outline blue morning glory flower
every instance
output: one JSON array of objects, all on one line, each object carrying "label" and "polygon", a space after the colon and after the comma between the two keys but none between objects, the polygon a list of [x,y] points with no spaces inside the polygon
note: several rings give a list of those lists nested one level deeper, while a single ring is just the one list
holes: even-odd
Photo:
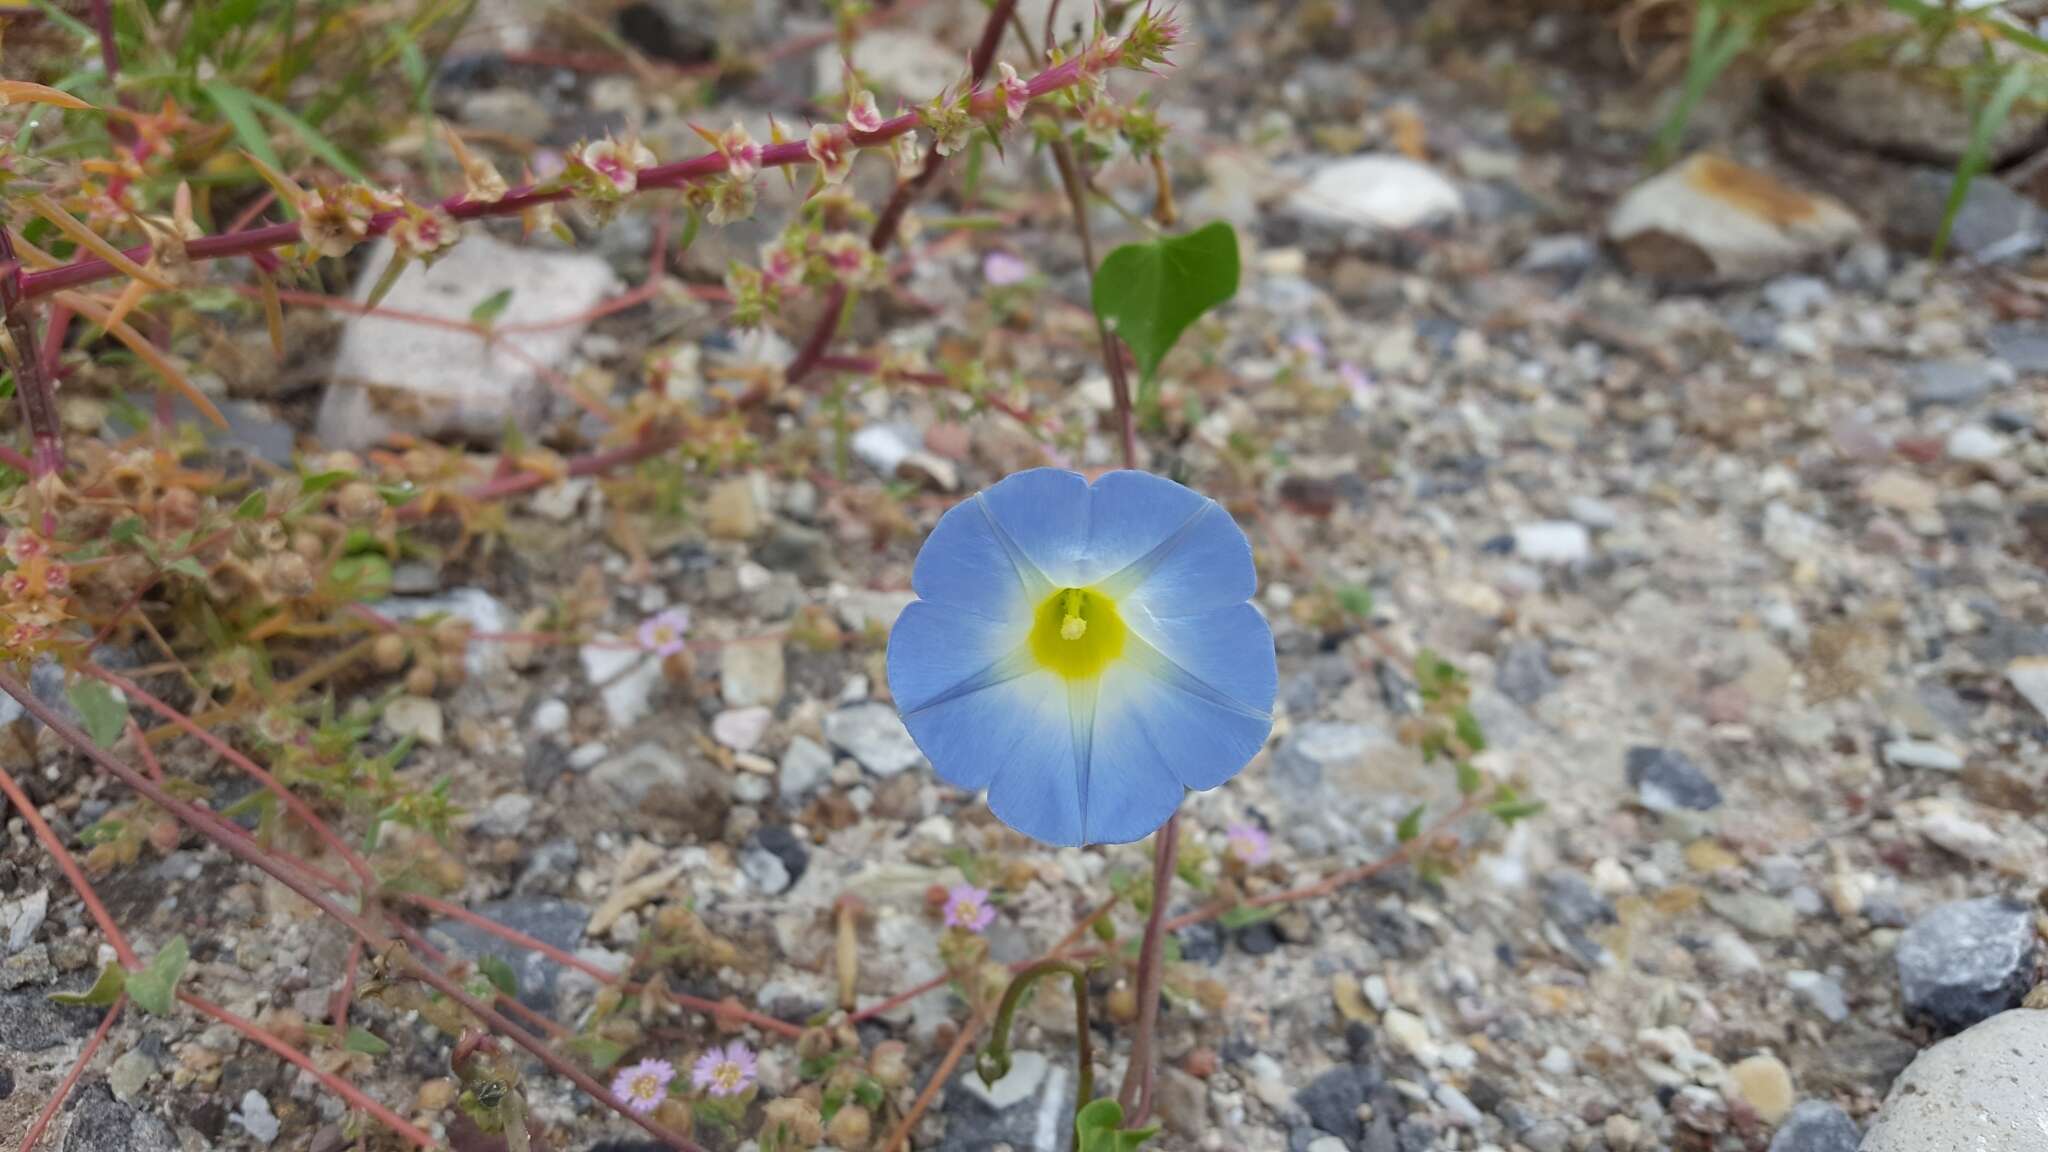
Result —
[{"label": "blue morning glory flower", "polygon": [[887,660],[890,686],[907,728],[942,778],[961,789],[985,790],[995,816],[1025,834],[1055,845],[1130,842],[1152,833],[1178,808],[1187,789],[1213,789],[1230,779],[1257,753],[1269,733],[1277,680],[1271,629],[1249,601],[1257,583],[1249,541],[1221,505],[1169,480],[1139,471],[1110,472],[1091,485],[1079,474],[1045,467],[1012,475],[947,511],[926,541],[914,565],[912,602],[892,629]]}]

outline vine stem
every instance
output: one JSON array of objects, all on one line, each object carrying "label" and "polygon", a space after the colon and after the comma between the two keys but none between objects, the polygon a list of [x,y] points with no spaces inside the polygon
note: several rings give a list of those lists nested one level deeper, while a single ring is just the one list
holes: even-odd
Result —
[{"label": "vine stem", "polygon": [[1150,1112],[1155,1066],[1153,1052],[1164,960],[1165,909],[1170,898],[1177,854],[1179,814],[1177,810],[1156,835],[1152,899],[1140,948],[1137,993],[1139,1017],[1133,1037],[1130,1060],[1119,1094],[1127,1128],[1141,1127]]},{"label": "vine stem", "polygon": [[[118,268],[102,257],[89,257],[23,275],[10,247],[0,254],[10,266],[0,280],[19,279],[18,299],[23,302],[121,274]],[[298,222],[281,222],[201,237],[187,243],[185,257],[194,262],[265,252],[302,241]],[[572,188],[529,183],[492,200],[451,195],[438,206],[458,221],[510,215],[572,198]],[[1035,75],[1025,85],[1026,99],[1033,101],[1075,85],[1091,73],[1118,66],[1123,56],[1121,44],[1099,51],[1091,49]],[[643,168],[635,174],[635,193],[676,188],[718,176],[727,170],[727,159],[714,150],[688,159]],[[888,119],[872,132],[837,129],[847,143],[864,148],[886,143],[921,127],[923,117],[913,110]],[[813,164],[805,141],[788,141],[762,147],[758,167],[763,170]],[[999,114],[1005,97],[1001,91],[977,89],[970,100],[976,116]],[[406,216],[395,211],[378,214],[367,223],[365,237],[382,235]],[[976,52],[977,75],[984,77],[995,51],[986,36]],[[137,264],[147,264],[153,252],[146,243],[126,250],[123,255]],[[908,203],[907,199],[888,223],[891,236]],[[995,12],[1008,12],[1016,0],[1000,0]]]},{"label": "vine stem", "polygon": [[[283,865],[217,815],[183,801],[98,746],[86,734],[33,693],[13,674],[0,670],[0,690],[20,703],[24,710],[104,771],[245,863],[268,874],[360,937],[372,951],[389,955],[399,976],[427,984],[515,1043],[548,1068],[668,1146],[683,1152],[705,1152],[700,1145],[631,1110],[603,1085],[496,1010],[467,993],[458,982],[393,948],[395,941],[374,922],[343,907],[303,874]],[[368,1099],[352,1087],[337,1081],[329,1085],[353,1099]]]},{"label": "vine stem", "polygon": [[[439,1144],[417,1127],[346,1082],[318,1067],[311,1059],[270,1032],[189,991],[179,991],[178,999],[202,1014],[226,1024],[245,1037],[307,1071],[354,1107],[364,1110],[419,1148],[438,1148]],[[144,966],[77,863],[10,774],[0,768],[0,790],[15,807],[76,892],[124,968],[133,971]],[[96,1034],[21,1146],[21,1152],[29,1152],[105,1036],[126,1000],[125,995],[111,1007]],[[12,694],[19,684],[0,672],[0,689]]]}]

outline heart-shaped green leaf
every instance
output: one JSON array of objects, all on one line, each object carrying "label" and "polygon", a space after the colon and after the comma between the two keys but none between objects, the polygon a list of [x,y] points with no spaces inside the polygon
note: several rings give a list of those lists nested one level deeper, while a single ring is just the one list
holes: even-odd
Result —
[{"label": "heart-shaped green leaf", "polygon": [[189,957],[187,944],[183,935],[172,937],[145,968],[130,974],[127,979],[127,993],[137,1005],[154,1015],[169,1015],[175,996],[175,988]]},{"label": "heart-shaped green leaf", "polygon": [[102,681],[90,679],[81,679],[73,683],[68,691],[70,702],[82,719],[83,725],[95,743],[102,747],[111,747],[120,737],[128,719],[127,704]]},{"label": "heart-shaped green leaf", "polygon": [[1184,331],[1203,314],[1233,297],[1239,284],[1239,249],[1234,231],[1228,223],[1216,222],[1190,233],[1117,248],[1103,260],[1094,277],[1092,300],[1094,311],[1130,347],[1144,379],[1149,382]]},{"label": "heart-shaped green leaf", "polygon": [[123,991],[127,974],[118,964],[110,963],[102,968],[94,984],[83,993],[52,993],[49,998],[56,1003],[69,1006],[91,1005],[102,1006],[111,1004],[117,1000]]}]

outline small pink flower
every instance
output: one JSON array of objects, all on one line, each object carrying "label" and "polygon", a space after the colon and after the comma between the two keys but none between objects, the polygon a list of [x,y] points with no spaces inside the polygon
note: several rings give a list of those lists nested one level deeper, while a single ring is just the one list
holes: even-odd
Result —
[{"label": "small pink flower", "polygon": [[1319,363],[1327,356],[1327,349],[1319,336],[1312,328],[1298,327],[1289,334],[1287,342],[1293,348],[1301,353],[1312,362]]},{"label": "small pink flower", "polygon": [[62,592],[68,590],[70,582],[69,566],[61,562],[51,562],[46,569],[44,576],[44,586],[47,592]]},{"label": "small pink flower", "polygon": [[1030,95],[1027,83],[1023,80],[1012,66],[1006,63],[998,63],[998,70],[1000,79],[998,86],[1003,95],[1007,119],[1012,122],[1021,119],[1030,102]]},{"label": "small pink flower", "polygon": [[664,657],[672,656],[682,651],[686,645],[685,636],[691,623],[687,609],[678,608],[665,610],[645,620],[638,629],[638,640],[641,647]]},{"label": "small pink flower", "polygon": [[848,126],[854,130],[865,133],[872,133],[880,130],[884,121],[872,93],[862,89],[854,95],[850,102],[846,120]]},{"label": "small pink flower", "polygon": [[1265,863],[1271,856],[1270,837],[1265,830],[1255,825],[1242,823],[1229,826],[1226,835],[1226,850],[1230,855],[1246,865],[1255,866]]},{"label": "small pink flower", "polygon": [[736,121],[723,133],[714,133],[693,126],[694,130],[712,146],[727,162],[726,172],[736,181],[747,182],[758,172],[762,153],[761,146],[753,140],[740,122]]},{"label": "small pink flower", "polygon": [[784,288],[795,286],[801,279],[804,268],[804,256],[801,250],[794,249],[786,240],[769,243],[762,248],[760,265],[763,279]]},{"label": "small pink flower", "polygon": [[25,529],[18,529],[7,536],[5,547],[6,557],[17,564],[23,564],[32,558],[44,555],[48,548],[47,542],[35,532]]},{"label": "small pink flower", "polygon": [[584,143],[570,156],[571,160],[601,180],[606,191],[613,196],[622,196],[636,191],[638,171],[657,163],[653,153],[635,140],[619,141],[608,139]]},{"label": "small pink flower", "polygon": [[1021,258],[1007,252],[993,251],[985,256],[983,266],[984,277],[989,284],[996,287],[1005,287],[1023,283],[1033,275],[1032,265]]},{"label": "small pink flower", "polygon": [[844,181],[851,168],[854,152],[854,148],[841,132],[831,126],[821,124],[813,127],[807,141],[806,150],[811,159],[817,163],[825,184],[836,185]]},{"label": "small pink flower", "polygon": [[986,929],[995,917],[995,909],[990,905],[988,891],[962,883],[949,890],[945,907],[945,922],[949,926],[978,933]]},{"label": "small pink flower", "polygon": [[668,1086],[675,1076],[675,1069],[668,1061],[649,1059],[623,1069],[615,1077],[611,1086],[612,1094],[622,1100],[630,1110],[637,1114],[645,1114],[655,1109],[667,1095]]},{"label": "small pink flower", "polygon": [[728,1097],[740,1095],[754,1082],[757,1068],[756,1057],[752,1050],[741,1041],[734,1040],[722,1049],[715,1047],[700,1056],[693,1067],[692,1082],[695,1087],[715,1097]]}]

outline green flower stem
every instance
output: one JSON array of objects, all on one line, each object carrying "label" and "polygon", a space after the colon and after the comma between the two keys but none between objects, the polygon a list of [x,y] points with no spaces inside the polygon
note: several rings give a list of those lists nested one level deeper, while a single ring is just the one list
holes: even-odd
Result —
[{"label": "green flower stem", "polygon": [[977,1071],[985,1083],[992,1085],[1008,1073],[1011,1064],[1009,1037],[1015,1013],[1025,993],[1040,979],[1048,975],[1063,974],[1072,978],[1075,1004],[1078,1090],[1075,1111],[1077,1115],[1093,1098],[1092,1048],[1088,1009],[1089,997],[1084,966],[1070,961],[1051,959],[1038,962],[1022,970],[1011,980],[999,1005],[990,1040],[977,1059]]}]

